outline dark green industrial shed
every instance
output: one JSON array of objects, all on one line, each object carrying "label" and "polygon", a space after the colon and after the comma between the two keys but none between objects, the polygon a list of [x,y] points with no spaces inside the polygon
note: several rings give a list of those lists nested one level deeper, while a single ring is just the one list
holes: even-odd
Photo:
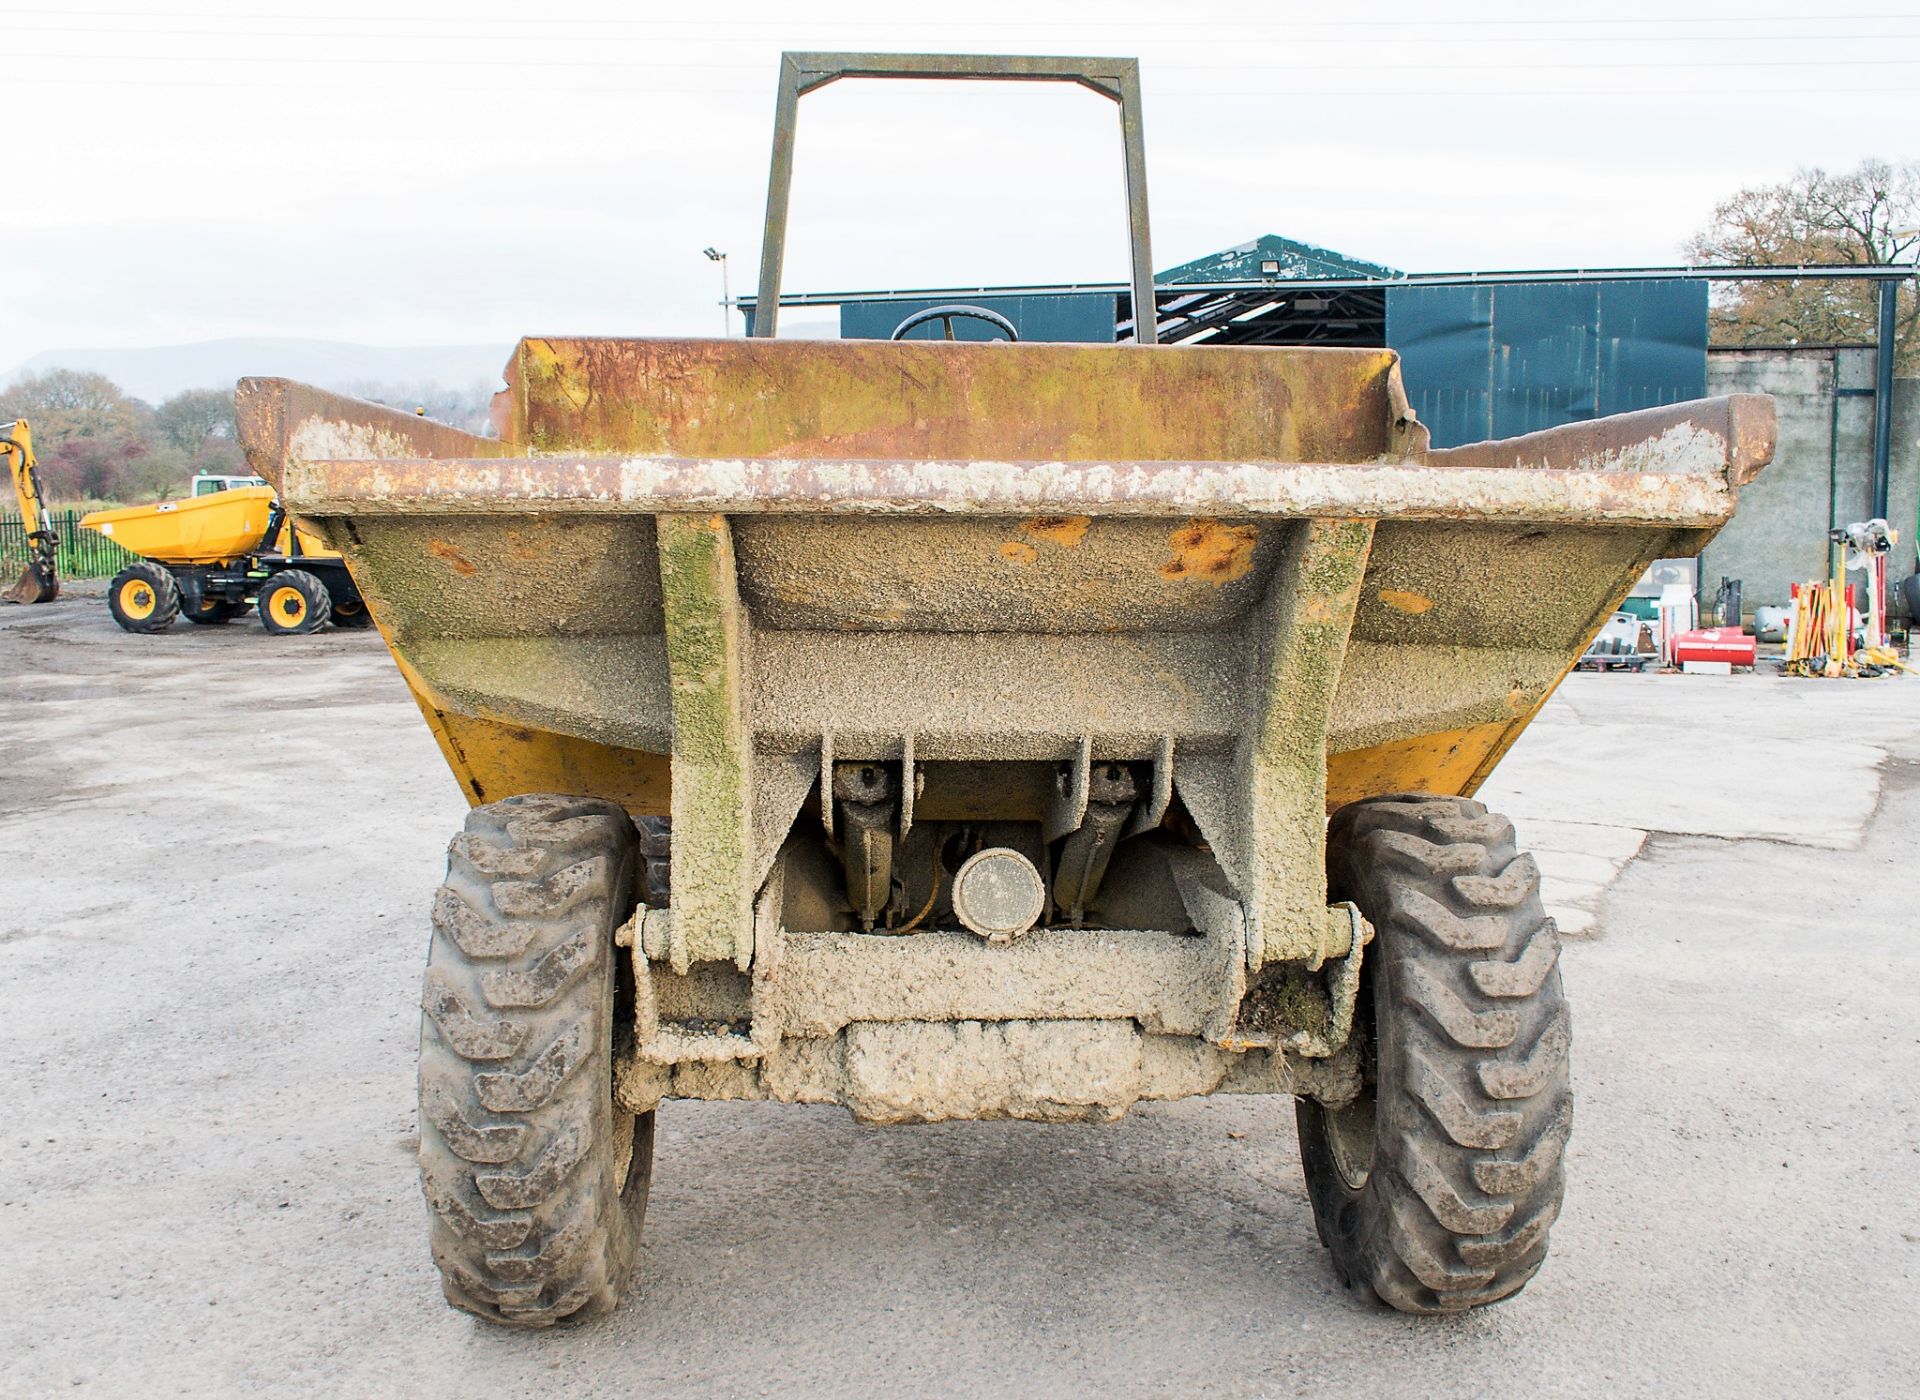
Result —
[{"label": "dark green industrial shed", "polygon": [[[1702,281],[1673,279],[1540,282],[1483,274],[1467,286],[1390,285],[1401,274],[1390,267],[1268,234],[1156,274],[1160,343],[1389,346],[1400,352],[1408,394],[1438,447],[1507,436],[1614,413],[1705,396],[1708,286]],[[1131,298],[1105,291],[1064,289],[1046,293],[853,300],[841,304],[840,330],[844,338],[886,338],[907,315],[948,301],[980,305],[1006,316],[1027,340],[1098,342],[1131,338]],[[955,321],[954,334],[973,340],[996,334],[981,322]],[[938,323],[919,328],[917,335],[941,335]]]}]

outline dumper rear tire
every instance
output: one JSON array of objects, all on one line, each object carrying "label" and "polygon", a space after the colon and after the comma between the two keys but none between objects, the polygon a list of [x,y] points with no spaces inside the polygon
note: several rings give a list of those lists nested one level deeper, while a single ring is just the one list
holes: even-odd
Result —
[{"label": "dumper rear tire", "polygon": [[346,599],[331,594],[331,623],[337,628],[352,630],[372,626],[372,617],[364,602],[358,598]]},{"label": "dumper rear tire", "polygon": [[108,599],[110,614],[122,629],[135,634],[152,634],[167,630],[180,612],[180,590],[172,574],[162,566],[140,559],[120,571],[109,584]]},{"label": "dumper rear tire", "polygon": [[1503,1299],[1521,1289],[1542,1264],[1563,1193],[1563,1153],[1571,1126],[1570,1021],[1558,974],[1558,932],[1540,904],[1538,871],[1531,857],[1517,851],[1510,822],[1467,799],[1408,794],[1357,802],[1335,814],[1328,832],[1329,897],[1356,903],[1376,931],[1365,957],[1354,1033],[1361,1036],[1366,1085],[1359,1099],[1336,1110],[1303,1098],[1297,1105],[1303,1164],[1318,1229],[1343,1282],[1407,1313],[1448,1313]]},{"label": "dumper rear tire", "polygon": [[535,1328],[590,1317],[613,1309],[632,1269],[650,1178],[654,1115],[625,1114],[613,1098],[614,1039],[630,1021],[631,982],[613,938],[634,908],[639,856],[635,827],[618,805],[594,799],[521,795],[475,809],[450,846],[446,881],[436,896],[424,994],[420,1068],[420,1161],[424,1191],[432,1211],[432,1248],[449,1302],[492,1322]]},{"label": "dumper rear tire", "polygon": [[215,626],[227,624],[245,610],[243,605],[219,599],[202,598],[197,608],[182,608],[182,615],[191,623],[203,626]]}]

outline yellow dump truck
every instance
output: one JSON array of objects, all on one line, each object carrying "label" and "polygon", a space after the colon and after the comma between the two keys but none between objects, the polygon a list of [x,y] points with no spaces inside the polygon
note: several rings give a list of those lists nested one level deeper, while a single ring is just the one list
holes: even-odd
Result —
[{"label": "yellow dump truck", "polygon": [[1291,1096],[1315,1219],[1341,1279],[1401,1310],[1448,1313],[1512,1295],[1540,1267],[1562,1193],[1571,1028],[1535,863],[1473,795],[1652,559],[1697,553],[1773,450],[1770,400],[1708,399],[1445,452],[1431,449],[1389,349],[1156,347],[1149,314],[1130,345],[772,340],[796,98],[841,76],[1006,77],[1077,82],[1119,102],[1127,147],[1137,307],[1153,306],[1133,61],[787,55],[754,339],[524,339],[509,362],[494,440],[275,379],[242,382],[239,420],[252,463],[351,565],[471,809],[433,901],[420,1055],[420,1165],[446,1297],[494,1322],[535,1327],[611,1308],[633,1267],[659,1107],[678,1098],[842,1105],[868,1123],[997,1118],[1106,1122],[1140,1102],[1225,1092]]},{"label": "yellow dump truck", "polygon": [[201,625],[224,624],[254,605],[267,631],[277,634],[307,634],[331,622],[340,627],[366,626],[371,619],[342,557],[301,528],[281,506],[271,485],[240,486],[197,494],[183,500],[90,512],[79,522],[143,557],[120,572],[109,584],[108,607],[117,624],[131,633],[164,632],[179,615]]}]

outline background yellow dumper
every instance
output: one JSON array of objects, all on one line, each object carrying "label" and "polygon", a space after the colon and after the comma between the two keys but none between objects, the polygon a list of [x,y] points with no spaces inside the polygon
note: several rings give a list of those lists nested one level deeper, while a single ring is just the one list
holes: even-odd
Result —
[{"label": "background yellow dumper", "polygon": [[107,603],[116,622],[129,632],[148,633],[166,630],[178,615],[202,625],[224,624],[254,604],[268,632],[287,634],[312,632],[330,621],[341,627],[367,626],[370,616],[342,558],[292,521],[269,485],[235,487],[177,501],[91,512],[80,522],[143,558],[120,572],[110,583]]}]

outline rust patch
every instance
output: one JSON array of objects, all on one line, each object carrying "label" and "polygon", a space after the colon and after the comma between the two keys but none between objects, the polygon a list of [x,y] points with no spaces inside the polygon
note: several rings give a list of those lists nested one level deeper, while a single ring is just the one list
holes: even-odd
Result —
[{"label": "rust patch", "polygon": [[1091,518],[1087,516],[1063,515],[1038,515],[1028,520],[1022,527],[1024,533],[1035,539],[1050,541],[1067,550],[1077,548],[1090,528]]},{"label": "rust patch", "polygon": [[1429,611],[1434,605],[1433,599],[1414,591],[1394,589],[1381,589],[1377,596],[1384,605],[1396,611],[1412,616],[1419,616]]},{"label": "rust patch", "polygon": [[430,553],[446,562],[462,577],[472,576],[477,571],[476,566],[463,556],[455,546],[444,540],[434,539],[429,541],[428,548]]},{"label": "rust patch", "polygon": [[[1235,356],[1140,356],[1128,345],[830,341],[543,338],[522,341],[510,371],[516,446],[694,458],[1069,461],[1372,461],[1394,447],[1388,386],[1395,363],[1391,352],[1367,349],[1266,349]],[[1081,511],[1070,503],[1023,506],[1024,513]]]},{"label": "rust patch", "polygon": [[1193,519],[1173,531],[1168,538],[1173,557],[1160,571],[1161,577],[1171,582],[1193,577],[1218,586],[1243,576],[1251,570],[1258,528],[1251,525],[1225,525],[1214,519]]},{"label": "rust patch", "polygon": [[1009,540],[1000,545],[998,551],[1001,557],[1011,563],[1023,566],[1031,565],[1037,560],[1038,552],[1034,546],[1023,541]]}]

